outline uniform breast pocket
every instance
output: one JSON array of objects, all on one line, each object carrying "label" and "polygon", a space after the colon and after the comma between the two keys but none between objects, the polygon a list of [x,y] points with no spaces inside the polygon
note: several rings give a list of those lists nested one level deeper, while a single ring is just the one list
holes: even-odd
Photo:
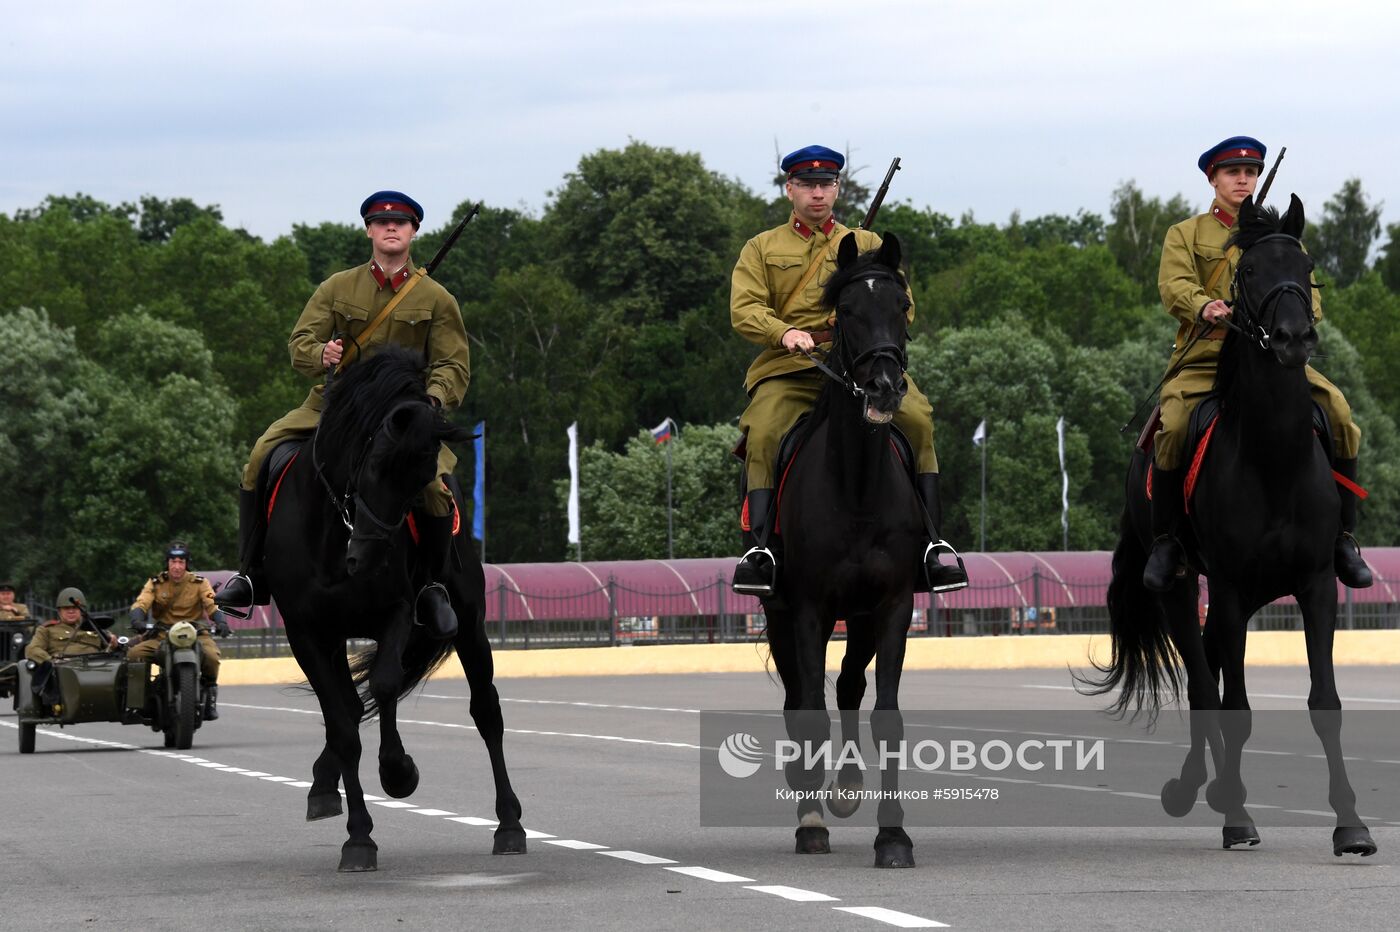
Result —
[{"label": "uniform breast pocket", "polygon": [[392,316],[392,326],[389,338],[399,344],[417,347],[426,345],[432,314],[431,307],[408,307],[395,309]]},{"label": "uniform breast pocket", "polygon": [[336,333],[355,335],[362,331],[367,324],[369,314],[368,309],[359,306],[342,299],[335,299],[332,304],[333,326]]},{"label": "uniform breast pocket", "polygon": [[799,256],[771,255],[765,258],[765,270],[770,293],[773,299],[775,308],[781,308],[790,293],[796,286],[801,276],[801,270],[804,266],[804,259]]}]

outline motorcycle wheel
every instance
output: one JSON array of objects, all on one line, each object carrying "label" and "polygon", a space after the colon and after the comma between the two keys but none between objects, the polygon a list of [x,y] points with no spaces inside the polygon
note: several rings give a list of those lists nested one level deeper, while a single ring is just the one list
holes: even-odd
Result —
[{"label": "motorcycle wheel", "polygon": [[36,725],[21,723],[19,726],[19,753],[24,754],[29,754],[33,753],[35,749],[36,731]]},{"label": "motorcycle wheel", "polygon": [[191,666],[183,665],[178,667],[175,672],[175,710],[173,727],[175,746],[179,751],[191,748],[194,733],[197,723],[198,694],[195,669]]}]

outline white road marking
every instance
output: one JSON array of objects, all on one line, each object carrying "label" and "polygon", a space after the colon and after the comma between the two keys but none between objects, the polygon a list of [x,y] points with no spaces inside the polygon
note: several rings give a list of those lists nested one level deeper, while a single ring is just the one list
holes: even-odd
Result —
[{"label": "white road marking", "polygon": [[882,907],[875,907],[833,907],[833,909],[876,920],[901,928],[947,928],[947,924]]},{"label": "white road marking", "polygon": [[418,808],[417,804],[399,800],[382,800],[371,804],[392,809],[414,809]]},{"label": "white road marking", "polygon": [[688,876],[719,883],[754,883],[753,879],[700,866],[692,867],[666,867],[665,870]]},{"label": "white road marking", "polygon": [[746,889],[777,896],[789,900],[799,902],[828,902],[839,901],[839,898],[813,891],[781,885],[757,885],[745,887]]},{"label": "white road marking", "polygon": [[416,808],[409,810],[416,814],[428,816],[446,817],[447,816],[456,816],[453,812],[446,810],[431,808]]},{"label": "white road marking", "polygon": [[[644,711],[698,714],[704,710],[689,708],[641,706],[642,705],[612,704],[578,701],[514,698],[501,697],[500,702],[505,703],[548,705],[558,705],[585,708],[610,709],[633,711]],[[429,699],[467,701],[467,697],[424,693],[419,697]]]},{"label": "white road marking", "polygon": [[555,838],[555,836],[551,834],[538,831],[531,829],[525,829],[525,834],[527,839],[537,839],[542,840]]},{"label": "white road marking", "polygon": [[486,819],[478,817],[464,816],[455,816],[447,820],[464,824],[476,826],[494,827],[498,824],[496,820]]},{"label": "white road marking", "polygon": [[571,839],[553,839],[551,840],[546,840],[546,843],[573,850],[604,850],[607,846]]},{"label": "white road marking", "polygon": [[596,852],[602,855],[636,863],[649,865],[658,864],[677,864],[677,861],[648,854],[624,849],[625,850],[603,850]]}]

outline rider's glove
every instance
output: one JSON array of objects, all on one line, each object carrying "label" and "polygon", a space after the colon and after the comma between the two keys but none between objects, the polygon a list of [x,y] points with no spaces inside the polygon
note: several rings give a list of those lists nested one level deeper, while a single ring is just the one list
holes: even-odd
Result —
[{"label": "rider's glove", "polygon": [[220,610],[215,610],[211,617],[216,635],[221,638],[226,638],[232,635],[232,630],[224,613]]}]

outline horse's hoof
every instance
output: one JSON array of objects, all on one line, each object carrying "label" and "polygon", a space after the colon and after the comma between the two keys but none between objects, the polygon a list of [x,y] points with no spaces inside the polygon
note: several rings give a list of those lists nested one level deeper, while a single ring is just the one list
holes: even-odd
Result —
[{"label": "horse's hoof", "polygon": [[338,872],[365,872],[377,870],[377,845],[371,841],[360,842],[351,840],[346,842],[342,848],[342,857],[338,868]]},{"label": "horse's hoof", "polygon": [[341,798],[338,793],[308,795],[306,821],[310,822],[330,818],[341,815],[343,811]]},{"label": "horse's hoof", "polygon": [[1252,823],[1247,825],[1224,826],[1222,830],[1222,847],[1227,850],[1240,845],[1252,846],[1259,845],[1261,840],[1256,828]]},{"label": "horse's hoof", "polygon": [[896,843],[881,846],[877,846],[874,867],[879,868],[913,868],[915,864],[911,845]]},{"label": "horse's hoof", "polygon": [[859,792],[863,789],[863,784],[839,784],[834,781],[827,788],[830,795],[825,801],[826,809],[832,816],[843,819],[851,817],[858,811],[860,804]]},{"label": "horse's hoof", "polygon": [[1196,789],[1175,778],[1171,778],[1164,783],[1160,796],[1163,809],[1167,814],[1175,818],[1183,817],[1193,810],[1196,800]]},{"label": "horse's hoof", "polygon": [[795,854],[830,854],[829,833],[828,828],[816,826],[803,826],[796,830]]},{"label": "horse's hoof", "polygon": [[402,799],[411,795],[418,788],[420,777],[419,771],[411,757],[405,754],[400,763],[391,767],[381,760],[380,767],[380,779],[381,785],[387,795],[396,799]]},{"label": "horse's hoof", "polygon": [[1366,827],[1367,826],[1340,826],[1335,829],[1333,835],[1333,851],[1335,856],[1339,857],[1345,854],[1355,854],[1365,857],[1375,854],[1379,848]]},{"label": "horse's hoof", "polygon": [[523,828],[517,827],[506,828],[501,826],[494,834],[493,855],[522,855],[527,853],[527,845],[526,836]]}]

